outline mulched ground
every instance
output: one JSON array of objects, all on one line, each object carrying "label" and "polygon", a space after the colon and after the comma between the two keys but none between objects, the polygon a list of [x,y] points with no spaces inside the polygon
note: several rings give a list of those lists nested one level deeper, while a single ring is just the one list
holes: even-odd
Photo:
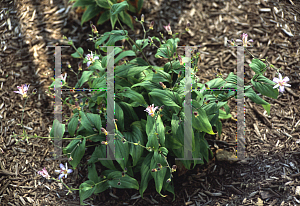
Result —
[{"label": "mulched ground", "polygon": [[[263,58],[267,57],[274,66],[282,69],[283,76],[289,76],[292,87],[286,90],[284,94],[280,94],[277,100],[265,98],[271,105],[271,115],[267,116],[262,107],[254,104],[246,99],[246,126],[245,130],[246,152],[247,160],[229,164],[227,154],[212,160],[204,165],[187,172],[182,169],[175,176],[176,201],[172,203],[172,194],[163,199],[157,194],[153,182],[146,191],[143,199],[138,197],[138,192],[133,190],[108,190],[84,202],[90,205],[241,205],[300,205],[300,196],[296,189],[299,184],[300,130],[299,107],[300,101],[299,52],[300,3],[292,0],[281,1],[277,0],[271,1],[217,1],[183,1],[175,0],[171,1],[151,0],[144,3],[143,9],[146,25],[155,20],[155,28],[148,36],[159,36],[159,32],[166,34],[162,26],[170,22],[173,32],[183,32],[187,21],[191,22],[190,32],[181,36],[180,45],[200,45],[201,57],[203,61],[200,65],[200,81],[205,82],[214,78],[215,69],[220,69],[224,76],[236,71],[236,49],[225,46],[226,39],[239,38],[242,33],[247,33],[255,42],[251,51],[254,55]],[[2,0],[0,14],[0,75],[0,118],[1,122],[0,139],[0,205],[79,205],[78,191],[66,196],[67,190],[59,183],[45,180],[35,172],[46,167],[51,175],[59,168],[59,160],[52,161],[53,145],[49,139],[36,138],[14,144],[22,137],[14,137],[13,134],[22,135],[22,129],[20,125],[24,101],[20,95],[14,93],[21,84],[30,84],[30,93],[35,87],[37,94],[28,100],[26,104],[23,123],[28,134],[48,137],[53,121],[54,99],[45,93],[54,75],[54,50],[45,46],[66,45],[61,40],[63,35],[72,38],[76,46],[84,48],[86,54],[95,47],[88,41],[90,31],[89,22],[80,27],[80,15],[70,8],[66,0],[26,0],[21,1]],[[222,154],[222,150],[234,151],[236,123],[230,119],[223,122],[223,132],[220,139],[212,136],[207,137],[214,153]],[[70,54],[74,52],[71,48],[62,48],[62,71],[68,73],[68,85],[75,85],[77,78],[66,66],[68,60],[76,73],[78,62],[71,58]],[[87,168],[83,165],[66,179],[65,183],[77,189],[86,179]],[[249,81],[253,75],[248,65],[251,58],[246,53],[245,82]],[[143,34],[141,25],[135,24],[135,32],[128,30],[132,38],[141,38]],[[150,62],[160,66],[164,61],[154,59],[147,49],[146,54]],[[110,22],[98,27],[99,32],[103,33],[110,30]],[[275,75],[275,70],[269,69],[266,76],[272,80]],[[64,104],[63,120],[71,115]],[[231,112],[235,111],[236,104],[234,100],[230,102]]]}]

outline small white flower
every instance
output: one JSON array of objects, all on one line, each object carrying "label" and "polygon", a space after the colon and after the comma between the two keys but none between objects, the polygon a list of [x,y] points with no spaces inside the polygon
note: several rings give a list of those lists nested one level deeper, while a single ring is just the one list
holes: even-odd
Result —
[{"label": "small white flower", "polygon": [[157,108],[158,110],[158,106],[154,108],[154,104],[151,105],[153,106],[148,106],[144,111],[148,112],[148,114],[152,117],[153,117],[156,110]]},{"label": "small white flower", "polygon": [[278,83],[272,88],[274,89],[279,87],[279,90],[282,94],[284,91],[284,86],[290,87],[292,85],[285,83],[289,81],[289,79],[290,78],[286,77],[283,79],[282,80],[282,76],[279,72],[278,74],[279,78],[276,78],[276,76],[273,80],[273,82]]},{"label": "small white flower", "polygon": [[93,53],[91,51],[91,54],[87,54],[86,57],[88,61],[87,63],[87,67],[89,67],[91,63],[93,63],[96,59],[100,59],[99,58],[98,56],[93,57]]},{"label": "small white flower", "polygon": [[59,178],[60,179],[64,177],[67,178],[67,174],[71,173],[72,172],[74,171],[72,169],[68,169],[67,164],[66,162],[65,167],[64,166],[61,162],[60,166],[61,170],[55,170],[55,172],[60,173]]},{"label": "small white flower", "polygon": [[18,86],[16,87],[20,90],[18,91],[13,91],[16,93],[22,94],[24,98],[27,97],[27,92],[29,88],[30,84],[28,86],[25,84],[21,85],[20,87]]}]

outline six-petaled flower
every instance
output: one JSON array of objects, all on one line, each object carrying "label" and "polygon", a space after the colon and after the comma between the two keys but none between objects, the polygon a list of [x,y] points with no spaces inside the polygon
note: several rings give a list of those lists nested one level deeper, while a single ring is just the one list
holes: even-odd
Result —
[{"label": "six-petaled flower", "polygon": [[155,108],[153,103],[152,106],[148,106],[144,111],[148,112],[148,114],[152,117],[153,117],[155,112],[158,108],[158,106],[156,107]]},{"label": "six-petaled flower", "polygon": [[91,54],[87,54],[86,57],[88,61],[87,63],[87,67],[89,67],[91,63],[92,63],[97,59],[99,59],[99,57],[97,56],[94,57],[92,51]]},{"label": "six-petaled flower", "polygon": [[67,164],[66,162],[65,167],[61,162],[60,167],[61,169],[59,170],[55,170],[55,172],[60,173],[58,180],[59,179],[60,179],[64,177],[67,178],[67,174],[71,173],[72,172],[74,171],[72,169],[68,169]]},{"label": "six-petaled flower", "polygon": [[286,77],[283,79],[282,80],[282,76],[279,72],[278,74],[279,78],[274,77],[276,78],[273,79],[273,82],[278,83],[272,88],[274,89],[279,87],[279,90],[282,94],[284,91],[284,86],[289,87],[292,85],[285,83],[289,81],[289,79],[290,78]]},{"label": "six-petaled flower", "polygon": [[243,46],[246,47],[249,45],[247,44],[251,44],[249,43],[254,41],[252,39],[248,40],[248,35],[245,33],[244,33],[241,35],[242,39],[243,40],[237,39],[236,42],[243,42]]},{"label": "six-petaled flower", "polygon": [[28,86],[25,84],[21,85],[20,87],[18,86],[16,87],[20,90],[18,91],[13,91],[16,93],[22,94],[24,98],[27,97],[27,92],[29,88],[30,84]]}]

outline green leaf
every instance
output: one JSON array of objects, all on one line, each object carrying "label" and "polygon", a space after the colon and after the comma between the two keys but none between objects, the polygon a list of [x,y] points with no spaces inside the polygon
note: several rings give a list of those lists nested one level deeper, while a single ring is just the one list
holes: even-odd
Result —
[{"label": "green leaf", "polygon": [[151,174],[150,164],[154,153],[152,151],[150,154],[149,152],[142,164],[140,172],[141,173],[141,177],[140,192],[142,198],[143,198],[143,194],[144,192],[147,188],[149,181],[153,178]]},{"label": "green leaf", "polygon": [[[178,104],[176,104],[176,100],[173,93],[171,91],[167,90],[158,89],[154,89],[151,93],[150,91],[149,94],[152,98],[156,98],[160,99],[165,106],[176,107],[176,108],[180,108]],[[177,95],[179,94],[174,94]]]},{"label": "green leaf", "polygon": [[[134,123],[133,123],[131,127],[132,131],[133,132],[124,132],[125,139],[131,142],[138,143],[139,141],[141,145],[144,145],[144,141],[143,138],[141,138],[143,134],[139,127]],[[132,162],[132,166],[136,166],[140,158],[141,157],[144,150],[144,148],[138,145],[129,144],[129,152],[131,156],[133,161]]]},{"label": "green leaf", "polygon": [[219,110],[219,119],[228,119],[232,117],[232,115],[230,114],[226,114],[226,112],[220,109]]},{"label": "green leaf", "polygon": [[160,192],[161,192],[162,187],[164,183],[164,180],[167,168],[167,163],[166,165],[165,159],[162,155],[157,152],[159,151],[154,151],[154,154],[151,160],[150,166],[150,170],[158,167],[157,163],[159,163],[163,166],[162,167],[159,171],[155,172],[151,172],[151,174],[153,177],[155,181],[155,184],[156,190],[159,194],[163,196]]},{"label": "green leaf", "polygon": [[106,11],[103,13],[102,14],[98,20],[97,23],[97,25],[101,25],[106,22],[106,21],[110,19],[110,11],[108,11],[110,10]]},{"label": "green leaf", "polygon": [[262,105],[262,107],[266,110],[268,115],[270,115],[270,106],[272,105],[268,104],[266,105]]},{"label": "green leaf", "polygon": [[100,161],[102,165],[112,170],[117,170],[114,165],[112,160],[106,159],[108,160],[100,160],[97,158],[106,158],[107,154],[106,149],[106,145],[100,145],[96,147],[91,157],[88,162],[88,164],[90,164],[94,163],[98,161]]},{"label": "green leaf", "polygon": [[148,81],[145,81],[132,85],[131,89],[132,88],[140,86],[147,90],[148,92],[151,91],[155,89],[160,89],[161,87],[160,88],[159,84]]},{"label": "green leaf", "polygon": [[84,155],[85,151],[86,140],[84,137],[82,141],[78,143],[80,145],[77,147],[76,148],[72,154],[73,160],[69,162],[75,170],[77,166]]},{"label": "green leaf", "polygon": [[244,94],[247,97],[252,101],[257,104],[263,105],[267,105],[268,103],[257,95],[252,88],[250,88],[246,90]]},{"label": "green leaf", "polygon": [[100,133],[102,126],[101,118],[99,114],[87,113],[86,114],[86,115],[89,121],[92,125],[92,126],[96,128],[99,132]]},{"label": "green leaf", "polygon": [[[159,144],[156,133],[155,128],[156,127],[153,127],[148,136],[148,141],[146,145],[146,147],[150,147],[151,149],[155,151],[159,148]],[[147,123],[149,119],[150,118],[154,118],[150,116],[147,117]]]},{"label": "green leaf", "polygon": [[112,13],[110,13],[110,19],[112,27],[113,30],[115,25],[115,24],[118,19],[118,16],[116,15],[112,15]]},{"label": "green leaf", "polygon": [[83,205],[87,205],[83,203],[83,199],[84,200],[91,196],[95,190],[95,184],[92,180],[88,180],[86,181],[79,186],[79,190],[80,204]]},{"label": "green leaf", "polygon": [[83,55],[84,51],[80,46],[75,53],[74,53],[70,55],[74,58],[81,58]]},{"label": "green leaf", "polygon": [[74,114],[72,118],[68,125],[68,131],[71,137],[73,137],[75,133],[76,128],[77,130],[78,123],[78,119],[79,119],[77,114]]},{"label": "green leaf", "polygon": [[86,10],[83,14],[81,20],[81,27],[83,24],[84,23],[90,20],[94,17],[99,13],[99,9],[101,9],[95,4],[91,4],[93,5],[88,5]]},{"label": "green leaf", "polygon": [[149,66],[147,62],[141,58],[139,57],[136,58],[130,61],[130,64],[134,64],[138,66]]},{"label": "green leaf", "polygon": [[96,169],[95,164],[92,164],[88,166],[88,176],[89,180],[91,180],[96,183],[98,182],[98,175]]},{"label": "green leaf", "polygon": [[135,56],[135,54],[132,50],[128,50],[126,51],[125,51],[120,54],[119,54],[117,58],[116,57],[114,62],[115,62],[116,65],[119,61],[119,60],[125,57],[130,56]]},{"label": "green leaf", "polygon": [[[196,118],[194,114],[192,114],[192,124],[193,128],[197,129],[197,130],[205,132],[209,134],[215,134],[212,129],[212,127],[209,121],[206,113],[204,109],[202,108],[200,108],[197,110],[194,107],[193,109],[193,113],[197,111],[198,115]],[[191,103],[194,104],[194,103],[195,102]]]},{"label": "green leaf", "polygon": [[262,73],[266,67],[266,66],[263,62],[258,59],[254,59],[256,58],[252,59],[252,63],[249,64],[250,68],[257,74],[262,74]]},{"label": "green leaf", "polygon": [[87,116],[88,115],[83,112],[84,111],[79,111],[79,112],[81,119],[81,125],[88,131],[93,131],[93,128],[91,123]]},{"label": "green leaf", "polygon": [[124,116],[134,121],[138,121],[139,119],[134,110],[133,111],[133,107],[129,104],[125,102],[118,102],[119,105],[122,109],[124,113]]},{"label": "green leaf", "polygon": [[116,122],[119,130],[122,131],[124,130],[124,113],[122,109],[116,101],[115,103],[115,117],[117,120]]},{"label": "green leaf", "polygon": [[200,135],[200,150],[203,157],[206,162],[209,162],[209,153],[210,149],[208,144],[205,138],[204,137],[205,133],[203,132],[201,132]]},{"label": "green leaf", "polygon": [[138,0],[138,6],[137,11],[138,9],[137,13],[138,11],[139,13],[142,8],[143,4],[143,0]]},{"label": "green leaf", "polygon": [[[123,143],[120,139],[118,139],[116,139],[115,142],[115,154],[116,160],[120,165],[123,170],[124,170],[127,164],[128,159],[129,155],[129,149],[128,142]],[[115,133],[119,134],[119,137],[120,138],[120,136],[123,137],[123,136],[117,129],[117,132]]]},{"label": "green leaf", "polygon": [[[131,177],[126,174],[124,175],[126,176],[122,177],[122,172],[118,171],[110,172],[107,178],[111,180],[108,180],[108,183],[111,187],[118,188],[130,189],[130,188],[134,189],[139,190],[139,185],[136,179],[135,179]],[[118,185],[118,183],[119,182],[122,184]]]},{"label": "green leaf", "polygon": [[84,7],[88,5],[94,4],[94,2],[90,0],[76,0],[72,7],[74,8],[75,7]]},{"label": "green leaf", "polygon": [[128,1],[123,1],[123,2],[112,5],[111,11],[111,15],[115,15],[118,14],[126,9],[126,7],[129,7],[128,3],[126,2]]},{"label": "green leaf", "polygon": [[93,74],[93,71],[84,71],[81,77],[75,86],[75,88],[80,88],[87,80],[88,82],[89,77]]},{"label": "green leaf", "polygon": [[127,87],[123,87],[124,91],[121,93],[119,93],[115,96],[122,96],[126,97],[130,99],[134,102],[136,102],[143,106],[147,106],[147,103],[144,98],[141,94],[133,90],[130,89],[132,88]]},{"label": "green leaf", "polygon": [[113,4],[110,0],[106,1],[108,0],[95,0],[96,4],[100,7],[106,9],[110,9],[110,8]]},{"label": "green leaf", "polygon": [[53,137],[55,139],[59,139],[60,141],[63,136],[65,132],[65,124],[61,124],[56,118],[53,123],[53,125],[50,132],[50,137]]},{"label": "green leaf", "polygon": [[121,21],[131,28],[133,31],[134,29],[134,28],[131,17],[127,12],[128,11],[121,11],[123,12],[119,13],[119,17]]},{"label": "green leaf", "polygon": [[257,91],[261,93],[261,94],[269,97],[275,99],[277,99],[279,93],[277,88],[273,89],[273,87],[276,83],[270,80],[262,75],[260,75],[256,78],[255,82],[252,78],[251,81],[251,82]]}]

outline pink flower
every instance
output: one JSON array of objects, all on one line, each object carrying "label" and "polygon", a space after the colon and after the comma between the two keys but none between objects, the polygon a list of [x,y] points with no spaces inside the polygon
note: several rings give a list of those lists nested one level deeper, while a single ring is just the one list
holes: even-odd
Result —
[{"label": "pink flower", "polygon": [[63,177],[67,178],[67,174],[71,173],[72,172],[74,171],[72,169],[68,169],[67,164],[66,162],[65,167],[64,166],[61,162],[60,166],[61,170],[55,170],[55,172],[60,173],[59,178],[60,179]]},{"label": "pink flower", "polygon": [[244,33],[241,35],[242,39],[243,40],[237,39],[236,42],[243,42],[243,46],[246,47],[249,45],[247,44],[254,41],[252,39],[248,40],[248,35],[245,33]]},{"label": "pink flower", "polygon": [[156,110],[157,108],[158,110],[158,106],[154,108],[154,104],[151,105],[153,106],[148,106],[144,111],[148,112],[148,114],[152,117],[153,117]]},{"label": "pink flower", "polygon": [[38,174],[43,176],[44,178],[49,179],[50,179],[50,176],[47,171],[45,167],[42,169],[43,170],[37,172]]},{"label": "pink flower", "polygon": [[276,78],[276,76],[273,80],[273,82],[278,83],[272,88],[274,89],[278,87],[279,87],[279,90],[282,94],[284,91],[284,86],[290,87],[292,85],[285,83],[289,81],[289,79],[290,78],[286,77],[283,79],[282,80],[282,76],[279,72],[278,74],[279,78]]},{"label": "pink flower", "polygon": [[98,56],[93,57],[93,53],[91,51],[91,54],[87,54],[86,57],[88,61],[87,63],[87,67],[89,67],[91,63],[93,63],[96,59],[100,59],[99,58]]},{"label": "pink flower", "polygon": [[183,61],[181,56],[179,55],[178,54],[178,59],[180,63],[180,65],[183,65]]},{"label": "pink flower", "polygon": [[163,26],[170,36],[171,34],[172,36],[172,31],[170,26],[170,22],[167,26]]},{"label": "pink flower", "polygon": [[64,75],[60,75],[58,78],[62,79],[65,83],[66,81],[67,74],[66,72],[64,77]]},{"label": "pink flower", "polygon": [[17,86],[17,89],[18,87],[19,91],[13,91],[16,93],[22,94],[24,98],[27,97],[27,92],[29,88],[29,84],[28,87],[26,84],[22,84],[24,85],[21,85],[21,87]]}]

